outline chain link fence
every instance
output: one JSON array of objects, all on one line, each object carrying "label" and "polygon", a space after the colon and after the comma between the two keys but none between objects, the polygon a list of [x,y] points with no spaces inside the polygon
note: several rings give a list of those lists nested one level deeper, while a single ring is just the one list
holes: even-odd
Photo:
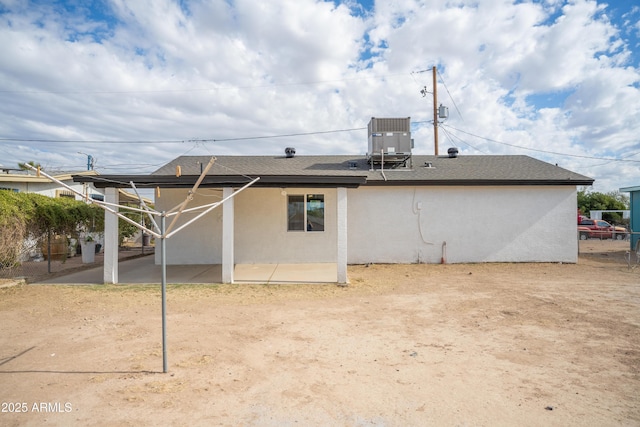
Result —
[{"label": "chain link fence", "polygon": [[640,232],[628,232],[623,239],[611,238],[607,239],[595,238],[589,238],[587,239],[579,238],[579,258],[590,258],[613,265],[620,266],[625,266],[631,270],[640,269]]},{"label": "chain link fence", "polygon": [[76,241],[65,236],[45,234],[41,236],[27,238],[14,241],[4,247],[0,263],[0,278],[17,279],[30,279],[42,277],[69,269],[72,265],[77,267],[82,265],[79,246]]}]

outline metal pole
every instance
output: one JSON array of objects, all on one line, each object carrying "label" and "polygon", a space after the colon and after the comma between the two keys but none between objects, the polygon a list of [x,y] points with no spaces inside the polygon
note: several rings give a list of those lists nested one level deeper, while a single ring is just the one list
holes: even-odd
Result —
[{"label": "metal pole", "polygon": [[[98,206],[140,229],[145,231],[153,235],[157,238],[162,237],[156,232],[141,226],[133,220],[108,207],[109,206],[114,206],[120,208],[125,208],[132,211],[143,212],[147,212],[147,211],[127,206],[123,206],[99,201],[91,199],[86,199],[87,202],[98,205]],[[80,197],[85,198],[85,195],[79,192],[73,188],[40,170],[25,163],[25,166],[43,175],[50,180],[64,187],[75,194],[79,195]],[[148,213],[156,215],[160,213],[148,211]]]},{"label": "metal pole", "polygon": [[203,180],[204,180],[205,176],[213,165],[216,158],[212,157],[207,166],[198,179],[192,188],[188,193],[188,195],[184,202],[180,205],[176,207],[179,210],[169,225],[168,230],[171,230],[175,224],[182,212],[186,207],[189,201],[193,199],[193,196]]},{"label": "metal pole", "polygon": [[166,218],[164,210],[161,215],[161,273],[162,303],[162,333],[163,373],[167,373],[168,369],[166,341],[166,240],[164,232],[165,232]]},{"label": "metal pole", "polygon": [[51,234],[52,234],[50,229],[48,229],[47,238],[47,250],[48,254],[47,259],[47,266],[48,272],[50,275],[51,271],[51,259],[52,255],[51,238]]},{"label": "metal pole", "polygon": [[[169,238],[181,230],[202,217],[214,209],[221,204],[227,201],[236,195],[256,182],[261,178],[258,177],[238,190],[234,192],[230,195],[215,203],[209,205],[201,206],[204,207],[209,206],[209,208],[199,214],[195,217],[180,226],[174,230],[169,232],[168,230],[166,233],[166,237]],[[196,210],[202,207],[192,209],[183,211],[183,212]],[[179,215],[170,212],[166,215],[175,215]],[[169,229],[172,228],[170,224]]]},{"label": "metal pole", "polygon": [[432,69],[433,75],[433,107],[434,129],[434,138],[435,156],[438,156],[438,119],[437,96],[437,87],[436,68],[434,65]]}]

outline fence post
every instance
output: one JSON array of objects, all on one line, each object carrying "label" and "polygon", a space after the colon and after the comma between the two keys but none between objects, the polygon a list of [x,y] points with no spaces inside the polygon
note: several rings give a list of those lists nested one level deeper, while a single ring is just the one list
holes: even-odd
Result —
[{"label": "fence post", "polygon": [[50,275],[51,271],[51,254],[52,250],[51,245],[51,229],[48,229],[47,238],[47,265],[48,272]]}]

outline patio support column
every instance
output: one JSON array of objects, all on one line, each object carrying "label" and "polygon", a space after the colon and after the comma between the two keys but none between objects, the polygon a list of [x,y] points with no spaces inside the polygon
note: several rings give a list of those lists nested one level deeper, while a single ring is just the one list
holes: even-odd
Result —
[{"label": "patio support column", "polygon": [[[104,284],[118,284],[118,217],[110,212],[105,211],[104,232],[104,257],[103,278]],[[108,188],[105,188],[105,202],[115,204],[119,204],[119,193],[117,188]],[[118,208],[112,206],[117,212]]]},{"label": "patio support column", "polygon": [[347,284],[347,190],[344,186],[337,188],[337,270],[337,282],[340,284]]},{"label": "patio support column", "polygon": [[[234,283],[234,202],[235,198],[231,197],[222,204],[223,215],[222,224],[222,283]],[[223,198],[226,198],[232,195],[234,191],[232,187],[223,187]]]}]

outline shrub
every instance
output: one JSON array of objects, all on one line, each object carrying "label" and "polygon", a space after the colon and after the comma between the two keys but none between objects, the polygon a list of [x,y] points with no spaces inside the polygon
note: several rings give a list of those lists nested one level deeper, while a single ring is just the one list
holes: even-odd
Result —
[{"label": "shrub", "polygon": [[24,241],[30,238],[37,238],[49,233],[77,237],[80,232],[102,232],[104,228],[104,213],[100,207],[83,202],[68,198],[53,198],[33,193],[17,193],[0,189],[0,265],[7,266],[15,265],[19,261],[19,257]]}]

